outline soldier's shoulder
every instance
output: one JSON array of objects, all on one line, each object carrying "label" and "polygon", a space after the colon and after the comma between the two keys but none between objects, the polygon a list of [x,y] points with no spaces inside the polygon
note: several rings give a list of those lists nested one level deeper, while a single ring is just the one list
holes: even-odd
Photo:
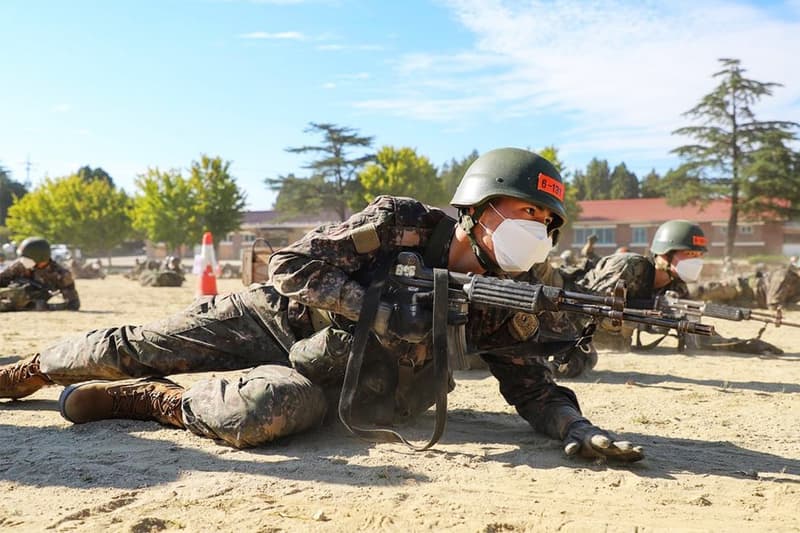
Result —
[{"label": "soldier's shoulder", "polygon": [[435,223],[448,215],[441,209],[424,203],[411,197],[380,195],[368,206],[367,210],[382,211],[386,214],[391,214],[396,222],[400,225],[418,225],[426,226],[431,222]]},{"label": "soldier's shoulder", "polygon": [[652,266],[652,261],[648,258],[640,254],[632,253],[617,253],[601,258],[596,265],[595,270],[600,271],[620,271],[645,267]]}]

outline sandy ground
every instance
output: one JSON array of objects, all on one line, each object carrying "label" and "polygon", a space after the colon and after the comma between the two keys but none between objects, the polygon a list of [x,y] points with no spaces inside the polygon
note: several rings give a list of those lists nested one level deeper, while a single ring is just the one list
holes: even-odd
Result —
[{"label": "sandy ground", "polygon": [[[337,424],[257,449],[240,451],[186,432],[148,422],[106,421],[79,426],[68,424],[57,412],[58,387],[47,388],[20,402],[0,401],[0,531],[356,531],[730,531],[746,528],[753,531],[800,531],[800,337],[800,329],[769,328],[764,337],[785,349],[788,355],[776,359],[706,353],[682,355],[665,348],[646,354],[601,354],[597,369],[586,377],[564,383],[576,391],[588,418],[646,447],[647,459],[631,466],[594,464],[563,457],[559,444],[536,434],[503,402],[494,379],[485,372],[458,372],[456,390],[451,394],[448,428],[440,444],[431,451],[416,453],[395,445],[365,443],[347,435]],[[142,288],[118,275],[102,280],[78,280],[83,306],[80,312],[6,313],[0,316],[0,363],[9,363],[64,336],[99,327],[148,321],[184,307],[193,299],[194,282],[180,288]],[[754,324],[727,324],[719,327],[723,334],[748,334],[758,329]],[[422,438],[432,425],[432,416],[423,417],[412,430]],[[219,280],[222,292],[242,287],[236,280]],[[195,375],[176,377],[184,385],[199,378]],[[800,310],[789,315],[800,322]]]}]

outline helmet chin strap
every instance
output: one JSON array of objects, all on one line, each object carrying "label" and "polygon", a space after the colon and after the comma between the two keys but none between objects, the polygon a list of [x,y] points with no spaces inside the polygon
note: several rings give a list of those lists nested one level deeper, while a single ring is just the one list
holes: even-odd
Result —
[{"label": "helmet chin strap", "polygon": [[485,209],[487,204],[474,207],[475,211],[471,216],[466,208],[459,209],[459,225],[465,232],[471,244],[472,249],[479,263],[486,271],[496,273],[503,273],[503,271],[484,249],[482,249],[474,236],[473,229],[477,225],[477,221],[480,217]]},{"label": "helmet chin strap", "polygon": [[671,280],[680,279],[673,271],[671,267],[672,252],[668,252],[669,258],[662,256],[658,256],[662,258],[660,261],[656,261],[656,269],[664,271],[669,276]]}]

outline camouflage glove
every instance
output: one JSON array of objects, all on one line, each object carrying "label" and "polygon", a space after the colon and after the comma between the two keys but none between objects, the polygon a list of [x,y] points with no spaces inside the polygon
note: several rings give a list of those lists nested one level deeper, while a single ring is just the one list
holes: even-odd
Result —
[{"label": "camouflage glove", "polygon": [[644,458],[642,446],[634,446],[631,442],[615,440],[615,438],[611,433],[591,424],[587,419],[576,421],[569,425],[566,435],[563,441],[565,453],[569,456],[579,455],[584,458],[604,461],[611,460],[626,462],[635,462]]}]

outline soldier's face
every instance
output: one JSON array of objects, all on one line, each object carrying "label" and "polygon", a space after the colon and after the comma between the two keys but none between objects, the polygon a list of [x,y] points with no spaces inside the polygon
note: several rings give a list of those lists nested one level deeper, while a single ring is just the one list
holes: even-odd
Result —
[{"label": "soldier's face", "polygon": [[535,221],[547,226],[553,221],[553,215],[550,209],[519,199],[508,197],[500,197],[490,200],[495,209],[487,207],[479,219],[480,223],[475,229],[476,238],[482,247],[494,257],[494,246],[490,233],[503,222],[504,218]]},{"label": "soldier's face", "polygon": [[704,253],[700,251],[688,250],[682,250],[674,252],[671,263],[675,265],[679,262],[685,259],[703,258]]}]

